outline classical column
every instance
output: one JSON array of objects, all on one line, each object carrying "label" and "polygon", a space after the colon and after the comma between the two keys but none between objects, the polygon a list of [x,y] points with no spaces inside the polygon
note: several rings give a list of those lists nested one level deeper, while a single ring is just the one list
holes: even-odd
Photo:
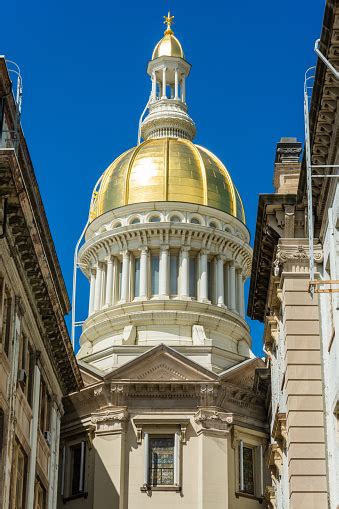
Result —
[{"label": "classical column", "polygon": [[156,99],[156,76],[154,70],[152,73],[152,101],[155,101]]},{"label": "classical column", "polygon": [[119,261],[117,257],[113,257],[113,287],[112,304],[116,304],[119,300]]},{"label": "classical column", "polygon": [[224,260],[223,256],[219,255],[217,258],[217,305],[220,306],[224,306]]},{"label": "classical column", "polygon": [[204,249],[200,251],[199,272],[199,300],[203,302],[209,302],[208,297],[208,250]]},{"label": "classical column", "polygon": [[160,247],[159,273],[159,295],[163,298],[169,298],[168,269],[168,262],[169,246],[165,245]]},{"label": "classical column", "polygon": [[98,262],[96,269],[96,279],[95,283],[94,302],[94,310],[95,312],[99,310],[100,310],[101,306],[102,286],[103,273],[102,266],[100,262]]},{"label": "classical column", "polygon": [[233,260],[232,262],[229,262],[228,269],[228,285],[229,293],[228,297],[229,305],[229,309],[234,310],[236,310],[236,275],[235,268]]},{"label": "classical column", "polygon": [[56,490],[55,479],[55,473],[56,457],[59,453],[57,446],[58,439],[57,430],[57,409],[54,401],[51,409],[50,430],[51,434],[50,451],[49,465],[48,474],[49,485],[48,486],[48,500],[47,505],[48,509],[54,509],[53,503],[54,499],[54,491]]},{"label": "classical column", "polygon": [[89,309],[88,313],[89,317],[93,312],[94,310],[94,303],[95,289],[96,273],[95,269],[90,268],[90,288],[89,305]]},{"label": "classical column", "polygon": [[108,256],[106,260],[107,260],[106,281],[105,303],[106,306],[111,306],[112,304],[113,276],[113,261],[112,256]]},{"label": "classical column", "polygon": [[140,298],[146,299],[148,295],[148,248],[143,246],[140,250]]},{"label": "classical column", "polygon": [[243,281],[241,268],[236,271],[236,285],[237,309],[238,313],[242,316],[244,316],[244,304],[243,285]]},{"label": "classical column", "polygon": [[163,70],[162,88],[162,98],[166,98],[166,67],[164,67]]},{"label": "classical column", "polygon": [[189,248],[187,247],[182,247],[181,252],[181,256],[180,279],[180,296],[184,298],[188,298],[189,294],[189,266],[188,268],[189,260]]},{"label": "classical column", "polygon": [[185,102],[186,101],[186,97],[185,82],[185,76],[182,76],[181,89],[181,98],[182,102]]},{"label": "classical column", "polygon": [[120,303],[124,303],[128,301],[129,287],[129,270],[130,258],[130,254],[128,250],[124,250],[122,253],[122,271],[121,292],[121,298]]},{"label": "classical column", "polygon": [[57,507],[58,489],[58,484],[59,462],[59,456],[60,434],[60,425],[61,417],[59,409],[57,409],[56,422],[56,443],[55,447],[56,453],[55,461],[54,474],[54,489],[53,498],[52,509],[56,509]]},{"label": "classical column", "polygon": [[30,434],[30,444],[31,450],[30,454],[28,467],[27,472],[28,477],[27,482],[27,496],[26,494],[27,506],[29,508],[33,508],[34,506],[35,478],[36,474],[37,442],[38,438],[39,415],[40,385],[41,375],[39,367],[35,364],[34,373],[33,391],[32,416]]},{"label": "classical column", "polygon": [[178,68],[175,68],[175,88],[174,97],[175,99],[179,99],[179,83]]}]

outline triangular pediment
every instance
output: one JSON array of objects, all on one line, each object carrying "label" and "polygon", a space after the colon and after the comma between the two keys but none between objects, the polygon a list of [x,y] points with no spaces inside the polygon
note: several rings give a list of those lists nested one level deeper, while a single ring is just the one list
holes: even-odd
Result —
[{"label": "triangular pediment", "polygon": [[256,370],[260,368],[266,367],[264,361],[260,358],[251,358],[253,359],[248,359],[239,364],[228,369],[222,373],[220,375],[221,380],[226,381],[238,387],[252,390],[254,385]]},{"label": "triangular pediment", "polygon": [[138,382],[194,382],[192,381],[203,382],[214,381],[218,380],[218,376],[174,350],[164,345],[160,345],[145,353],[110,373],[106,375],[105,380],[126,380]]}]

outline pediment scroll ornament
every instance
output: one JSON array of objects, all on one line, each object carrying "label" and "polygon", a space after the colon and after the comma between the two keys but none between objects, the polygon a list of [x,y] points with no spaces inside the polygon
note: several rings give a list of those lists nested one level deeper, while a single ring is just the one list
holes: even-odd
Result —
[{"label": "pediment scroll ornament", "polygon": [[215,410],[201,409],[195,414],[194,418],[196,423],[200,427],[200,431],[207,430],[212,430],[228,432],[230,431],[230,428],[233,422],[233,414],[219,411]]},{"label": "pediment scroll ornament", "polygon": [[118,409],[114,410],[108,410],[91,415],[91,422],[94,427],[96,431],[96,435],[120,433],[125,431],[125,424],[129,421],[129,416],[128,412],[124,409]]}]

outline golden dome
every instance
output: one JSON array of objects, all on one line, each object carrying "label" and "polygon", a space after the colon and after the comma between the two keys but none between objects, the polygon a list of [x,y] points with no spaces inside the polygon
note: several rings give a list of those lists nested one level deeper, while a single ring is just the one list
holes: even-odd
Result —
[{"label": "golden dome", "polygon": [[179,57],[184,58],[184,54],[179,40],[175,37],[173,33],[165,33],[164,37],[158,42],[153,51],[152,60],[162,56],[166,56]]},{"label": "golden dome", "polygon": [[241,199],[224,165],[216,156],[206,149],[187,140],[179,138],[148,139],[136,147],[130,149],[114,160],[104,173],[90,216],[91,220],[113,209],[135,203],[170,201],[191,203],[212,207],[235,216],[245,224],[245,215]]}]

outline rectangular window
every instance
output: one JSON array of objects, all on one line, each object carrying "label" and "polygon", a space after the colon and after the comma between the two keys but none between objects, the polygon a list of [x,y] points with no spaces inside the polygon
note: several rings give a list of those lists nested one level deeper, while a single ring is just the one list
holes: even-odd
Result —
[{"label": "rectangular window", "polygon": [[36,480],[35,496],[35,500],[34,509],[45,509],[46,507],[46,492],[39,479]]},{"label": "rectangular window", "polygon": [[179,268],[179,259],[178,255],[172,254],[170,254],[170,295],[178,295],[178,288]]},{"label": "rectangular window", "polygon": [[27,457],[20,445],[17,442],[14,446],[12,463],[11,480],[11,507],[18,509],[24,509],[25,507],[26,483]]},{"label": "rectangular window", "polygon": [[6,291],[3,304],[2,325],[2,342],[4,351],[9,358],[10,343],[11,327],[12,302],[12,301],[8,293]]},{"label": "rectangular window", "polygon": [[71,479],[70,487],[71,495],[75,495],[84,492],[85,465],[85,461],[86,445],[85,441],[83,441],[70,447],[71,463]]},{"label": "rectangular window", "polygon": [[152,255],[151,260],[151,287],[152,295],[158,295],[159,293],[159,256],[157,255]]},{"label": "rectangular window", "polygon": [[30,370],[30,363],[31,359],[30,354],[29,344],[27,336],[22,332],[20,339],[19,348],[18,371],[18,381],[26,397],[28,396],[29,383],[28,385]]},{"label": "rectangular window", "polygon": [[149,436],[149,483],[151,486],[174,485],[174,436],[163,437]]},{"label": "rectangular window", "polygon": [[196,258],[190,256],[189,259],[189,296],[195,298],[196,298],[197,294],[197,289],[196,262]]},{"label": "rectangular window", "polygon": [[134,295],[135,297],[139,297],[140,295],[140,258],[135,258],[134,263]]},{"label": "rectangular window", "polygon": [[51,398],[47,391],[46,384],[42,379],[40,387],[40,405],[39,424],[40,430],[43,434],[48,431],[50,431],[51,407]]},{"label": "rectangular window", "polygon": [[245,493],[254,495],[255,491],[254,480],[254,452],[253,448],[244,446],[242,442],[239,445],[239,471],[240,487],[240,491]]}]

